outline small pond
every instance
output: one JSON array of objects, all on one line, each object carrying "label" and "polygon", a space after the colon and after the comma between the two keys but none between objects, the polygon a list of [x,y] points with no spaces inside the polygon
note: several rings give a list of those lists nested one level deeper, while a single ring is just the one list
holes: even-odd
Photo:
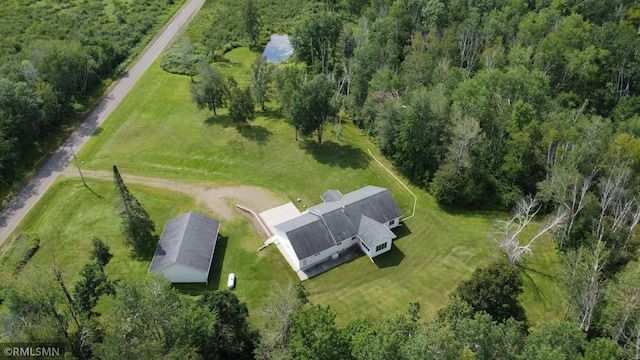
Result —
[{"label": "small pond", "polygon": [[272,34],[269,41],[266,46],[262,55],[267,57],[267,61],[275,64],[281,61],[286,62],[293,52],[293,49],[289,39],[289,36],[287,35]]}]

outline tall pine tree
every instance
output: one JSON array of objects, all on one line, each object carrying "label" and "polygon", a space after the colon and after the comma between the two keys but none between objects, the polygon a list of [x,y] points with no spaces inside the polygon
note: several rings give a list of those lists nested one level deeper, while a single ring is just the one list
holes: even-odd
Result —
[{"label": "tall pine tree", "polygon": [[139,202],[129,191],[123,181],[115,164],[113,168],[117,202],[116,206],[120,213],[122,221],[122,231],[125,238],[125,244],[132,247],[135,256],[142,257],[151,254],[156,245],[156,240],[153,234],[155,231],[155,226],[149,215],[144,209]]}]

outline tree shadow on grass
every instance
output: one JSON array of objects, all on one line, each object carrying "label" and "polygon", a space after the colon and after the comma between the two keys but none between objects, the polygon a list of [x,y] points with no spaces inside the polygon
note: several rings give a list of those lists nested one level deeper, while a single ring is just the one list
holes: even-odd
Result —
[{"label": "tree shadow on grass", "polygon": [[272,107],[274,108],[267,107],[265,111],[257,111],[256,114],[257,117],[263,117],[268,120],[271,121],[278,121],[284,119],[284,115],[282,109],[278,107]]},{"label": "tree shadow on grass", "polygon": [[522,264],[518,264],[517,266],[526,279],[526,280],[530,282],[532,287],[535,299],[541,302],[546,306],[553,306],[549,300],[537,285],[534,280],[528,272],[534,273],[540,276],[554,280],[556,280],[556,277],[544,272],[526,266]]},{"label": "tree shadow on grass", "polygon": [[332,166],[337,166],[343,169],[349,168],[356,169],[362,169],[366,168],[371,160],[363,150],[349,144],[339,144],[332,141],[327,141],[323,142],[322,146],[318,146],[316,140],[307,139],[302,141],[300,146],[309,154],[313,156],[316,161],[320,163]]},{"label": "tree shadow on grass", "polygon": [[93,137],[97,137],[101,135],[104,130],[102,127],[98,127],[92,134],[91,136]]},{"label": "tree shadow on grass", "polygon": [[240,134],[245,138],[249,140],[254,141],[260,145],[265,145],[270,136],[274,134],[266,128],[260,125],[241,124],[237,124],[236,128],[239,134]]},{"label": "tree shadow on grass", "polygon": [[220,115],[212,115],[205,120],[204,123],[209,126],[218,125],[222,126],[226,128],[227,127],[233,126],[235,125],[228,114],[224,114]]},{"label": "tree shadow on grass", "polygon": [[157,246],[160,240],[160,236],[156,234],[152,235],[152,240],[150,240],[150,244],[153,244],[153,246],[149,246],[141,252],[138,252],[131,248],[130,257],[133,259],[140,261],[147,262],[151,262],[156,252]]}]

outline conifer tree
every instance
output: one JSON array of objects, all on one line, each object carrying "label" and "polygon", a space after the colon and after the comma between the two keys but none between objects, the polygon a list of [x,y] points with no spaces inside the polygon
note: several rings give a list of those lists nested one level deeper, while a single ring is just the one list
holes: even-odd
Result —
[{"label": "conifer tree", "polygon": [[122,231],[125,238],[125,244],[133,248],[134,255],[138,257],[148,255],[155,247],[155,239],[153,235],[155,230],[155,226],[149,215],[144,209],[137,199],[131,194],[124,183],[116,166],[113,166],[114,176],[114,180],[116,189],[117,209],[119,210],[122,221]]}]

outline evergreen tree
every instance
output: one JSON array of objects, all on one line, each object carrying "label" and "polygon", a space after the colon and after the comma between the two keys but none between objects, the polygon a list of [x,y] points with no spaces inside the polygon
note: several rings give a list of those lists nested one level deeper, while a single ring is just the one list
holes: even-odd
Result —
[{"label": "evergreen tree", "polygon": [[92,241],[93,243],[93,247],[90,259],[95,261],[98,266],[103,270],[105,266],[106,266],[113,256],[110,252],[110,247],[105,244],[100,238],[94,237]]},{"label": "evergreen tree", "polygon": [[155,231],[155,226],[149,215],[144,209],[137,199],[130,193],[123,181],[115,164],[113,167],[116,191],[117,207],[119,209],[122,222],[122,231],[125,238],[125,244],[132,247],[133,251],[136,256],[144,256],[150,254],[156,246],[156,240],[152,233]]},{"label": "evergreen tree", "polygon": [[244,7],[243,12],[243,16],[245,28],[246,31],[249,36],[250,41],[252,45],[256,43],[260,31],[259,16],[255,7],[253,0],[247,0]]},{"label": "evergreen tree", "polygon": [[81,278],[75,285],[73,293],[75,307],[81,314],[85,314],[89,318],[97,314],[93,310],[97,303],[100,296],[104,294],[114,294],[114,290],[100,266],[97,263],[91,262],[85,265],[80,272]]}]

